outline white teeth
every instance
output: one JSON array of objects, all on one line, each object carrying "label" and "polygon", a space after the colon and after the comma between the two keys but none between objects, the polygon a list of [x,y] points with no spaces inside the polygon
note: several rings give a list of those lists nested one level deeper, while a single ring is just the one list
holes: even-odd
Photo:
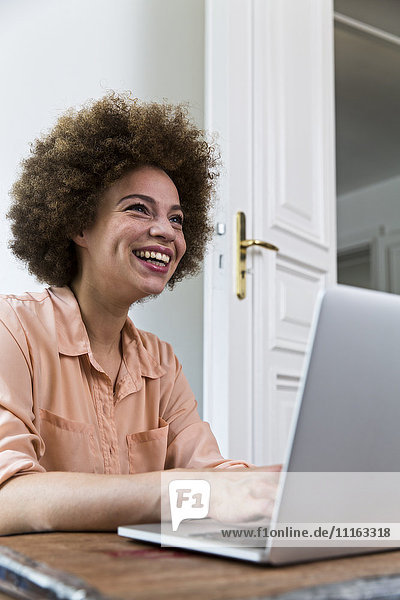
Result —
[{"label": "white teeth", "polygon": [[[170,257],[167,255],[163,253],[151,251],[145,251],[135,250],[134,252],[137,257],[141,258],[150,259],[149,263],[150,262],[159,261],[164,263],[167,264],[170,262]],[[153,263],[156,264],[158,263]]]}]

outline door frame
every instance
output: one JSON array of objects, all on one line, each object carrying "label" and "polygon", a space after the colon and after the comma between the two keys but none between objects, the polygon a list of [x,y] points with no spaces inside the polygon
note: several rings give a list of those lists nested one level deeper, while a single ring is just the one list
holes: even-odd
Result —
[{"label": "door frame", "polygon": [[[216,140],[221,152],[222,162],[214,214],[216,233],[210,250],[205,261],[204,294],[204,374],[203,387],[204,393],[203,416],[211,425],[223,455],[232,458],[251,460],[252,452],[253,407],[249,401],[253,396],[251,372],[252,364],[252,311],[251,285],[247,298],[242,301],[236,300],[234,288],[234,263],[235,225],[233,216],[238,209],[252,214],[253,181],[252,138],[252,32],[253,2],[248,0],[206,0],[205,9],[206,54],[205,67],[205,130],[213,132],[222,132]],[[236,334],[232,331],[231,323],[241,323],[241,367],[237,368],[236,352],[232,340],[236,339]],[[237,30],[242,32],[241,43],[234,42]],[[238,127],[235,121],[238,113],[244,118]],[[251,218],[247,220],[247,231],[252,232]],[[251,259],[249,255],[248,270],[252,268]],[[235,148],[241,148],[241,153],[236,152]],[[227,107],[226,98],[230,99]]]}]

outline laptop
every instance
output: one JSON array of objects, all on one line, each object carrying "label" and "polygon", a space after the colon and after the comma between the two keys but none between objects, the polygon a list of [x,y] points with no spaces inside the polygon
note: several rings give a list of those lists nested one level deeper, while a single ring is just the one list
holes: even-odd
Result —
[{"label": "laptop", "polygon": [[318,300],[285,459],[283,466],[271,521],[266,526],[277,531],[279,524],[306,524],[323,531],[336,525],[339,535],[328,541],[317,535],[308,540],[282,539],[271,536],[257,544],[227,543],[227,538],[221,539],[221,524],[204,519],[182,522],[176,531],[157,524],[119,526],[117,534],[129,538],[261,563],[277,565],[378,551],[400,546],[398,539],[385,543],[384,537],[390,526],[400,521],[400,296],[346,286],[339,285],[321,293]]}]

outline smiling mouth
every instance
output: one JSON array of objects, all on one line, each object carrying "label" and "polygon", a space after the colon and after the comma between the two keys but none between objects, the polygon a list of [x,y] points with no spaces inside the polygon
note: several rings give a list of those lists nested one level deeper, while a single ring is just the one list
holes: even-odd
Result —
[{"label": "smiling mouth", "polygon": [[138,250],[133,252],[137,257],[145,262],[153,264],[157,266],[167,266],[170,261],[170,257],[167,255],[159,252],[149,251],[142,251]]}]

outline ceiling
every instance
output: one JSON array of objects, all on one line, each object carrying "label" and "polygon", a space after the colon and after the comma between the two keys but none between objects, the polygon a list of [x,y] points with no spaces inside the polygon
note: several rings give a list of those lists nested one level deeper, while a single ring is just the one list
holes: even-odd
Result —
[{"label": "ceiling", "polygon": [[[336,116],[337,178],[337,193],[341,195],[392,177],[400,176],[400,46],[335,21]],[[335,12],[385,31],[400,38],[400,0],[334,0]]]}]

